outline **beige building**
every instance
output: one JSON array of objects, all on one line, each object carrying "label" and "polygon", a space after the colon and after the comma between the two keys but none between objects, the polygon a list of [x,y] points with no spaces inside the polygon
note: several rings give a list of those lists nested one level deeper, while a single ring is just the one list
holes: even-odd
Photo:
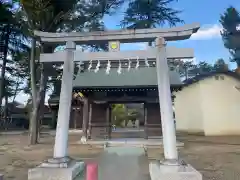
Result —
[{"label": "beige building", "polygon": [[185,85],[181,91],[175,93],[176,96],[175,101],[175,107],[176,125],[177,131],[192,133],[200,133],[208,136],[215,135],[240,135],[240,76],[233,72],[226,72],[222,73],[213,73],[206,75],[200,75],[195,78],[191,80],[187,81]]}]

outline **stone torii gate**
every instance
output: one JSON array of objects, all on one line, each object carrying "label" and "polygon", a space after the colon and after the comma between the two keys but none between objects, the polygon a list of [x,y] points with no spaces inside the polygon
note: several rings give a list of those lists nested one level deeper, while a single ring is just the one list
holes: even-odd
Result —
[{"label": "stone torii gate", "polygon": [[[74,61],[82,62],[85,61],[110,61],[129,60],[127,59],[142,61],[146,59],[151,60],[156,60],[156,64],[160,109],[162,120],[162,130],[165,162],[163,163],[167,166],[180,166],[176,145],[176,137],[173,116],[172,104],[169,79],[169,72],[167,59],[181,59],[194,57],[193,49],[179,48],[166,48],[166,41],[174,41],[187,39],[200,28],[199,24],[192,24],[179,27],[164,29],[149,29],[127,30],[105,31],[81,33],[52,33],[36,31],[34,33],[35,35],[40,37],[42,42],[47,43],[52,43],[60,45],[66,44],[66,51],[44,54],[40,54],[40,62],[64,62],[59,106],[58,117],[55,141],[53,158],[39,166],[42,167],[29,170],[29,179],[38,180],[55,176],[55,179],[73,179],[79,172],[82,168],[84,164],[73,162],[67,155],[69,122],[72,92],[73,81]],[[96,44],[109,42],[114,41],[121,43],[126,43],[143,42],[156,41],[156,47],[150,47],[146,50],[126,51],[92,52],[88,53],[80,51],[76,51],[76,44]]]}]

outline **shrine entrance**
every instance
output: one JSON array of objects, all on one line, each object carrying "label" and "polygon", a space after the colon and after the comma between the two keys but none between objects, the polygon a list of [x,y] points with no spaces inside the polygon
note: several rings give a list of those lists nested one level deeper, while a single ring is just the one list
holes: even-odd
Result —
[{"label": "shrine entrance", "polygon": [[[106,119],[101,121],[102,122],[96,122],[97,120],[95,115],[92,119],[92,123],[90,125],[91,129],[90,134],[91,140],[105,140],[115,139],[138,138],[145,138],[144,119],[144,103],[122,103],[124,102],[113,103],[109,102],[108,104],[109,110],[109,115],[107,115]],[[103,106],[99,106],[99,108],[98,109],[95,105],[95,109],[93,109],[93,114],[95,111],[98,116],[101,112],[105,114],[104,112],[105,110],[101,108]],[[109,119],[109,122],[106,121]],[[109,127],[109,131],[107,130]]]},{"label": "shrine entrance", "polygon": [[161,118],[159,111],[159,104],[157,103],[152,103],[142,102],[138,103],[134,102],[135,103],[113,104],[111,105],[112,109],[111,110],[111,125],[112,123],[111,139],[122,139],[120,138],[126,139],[130,138],[141,139],[156,138],[160,138],[162,137],[162,133]]},{"label": "shrine entrance", "polygon": [[162,133],[161,116],[159,112],[159,104],[155,102],[139,102],[141,103],[134,102],[130,103],[122,102],[115,103],[109,102],[105,104],[92,104],[92,114],[91,119],[89,125],[90,130],[89,133],[89,140],[101,140],[106,139],[104,140],[127,138],[143,138],[141,139],[162,138]]},{"label": "shrine entrance", "polygon": [[[92,140],[107,140],[119,138],[141,138],[145,139],[158,138],[162,138],[162,129],[159,100],[157,88],[156,86],[140,87],[124,87],[94,88],[81,88],[75,85],[74,90],[75,94],[82,92],[88,100],[88,104],[78,103],[72,104],[73,119],[70,119],[70,128],[74,128],[73,124],[79,124],[82,126],[77,126],[77,129],[83,129],[84,132],[88,132],[87,139]],[[181,89],[180,79],[178,75],[175,71],[170,71],[171,76],[170,80],[171,84],[171,91],[175,91]],[[125,124],[124,121],[130,118],[133,118],[137,116],[137,126],[132,127],[130,122]],[[80,82],[84,83],[84,79],[82,75],[78,75],[74,81],[76,83]],[[145,71],[145,75],[149,75],[151,71],[151,66],[148,69],[149,72]],[[117,76],[114,80],[119,82],[121,76]],[[100,77],[100,75],[94,73],[94,79]],[[81,116],[78,115],[76,109],[80,109]],[[104,75],[110,79],[115,77]],[[117,117],[119,109],[121,117]],[[137,82],[137,78],[136,78],[131,82]],[[91,80],[92,79],[88,78],[88,85]],[[144,68],[137,70],[141,72]],[[84,113],[84,106],[87,106]],[[130,126],[126,127],[128,123]],[[83,125],[87,123],[87,126]],[[131,76],[129,72],[129,77]]]},{"label": "shrine entrance", "polygon": [[144,127],[144,103],[114,103],[112,104],[111,105],[111,123],[113,126],[113,130],[116,129],[116,130],[119,129],[140,129]]},{"label": "shrine entrance", "polygon": [[[192,169],[187,166],[180,168],[183,164],[178,159],[177,144],[173,116],[171,93],[171,88],[180,82],[172,81],[175,77],[169,68],[168,60],[190,58],[194,57],[193,49],[184,48],[166,47],[166,41],[183,40],[188,38],[199,29],[199,24],[193,24],[167,29],[147,29],[125,30],[91,32],[77,33],[52,33],[35,31],[34,35],[40,37],[42,42],[50,44],[66,44],[66,48],[63,52],[49,53],[44,53],[40,55],[40,62],[55,63],[64,62],[63,67],[62,79],[58,115],[53,157],[39,167],[34,170],[29,179],[51,179],[52,177],[60,179],[74,179],[79,172],[84,168],[83,163],[77,163],[68,157],[67,149],[68,145],[68,138],[69,120],[71,108],[73,87],[82,93],[87,92],[83,101],[83,127],[85,139],[87,135],[87,120],[89,120],[89,127],[92,131],[97,128],[102,129],[109,139],[111,134],[110,113],[110,104],[114,101],[119,102],[120,97],[110,98],[111,90],[123,91],[120,89],[128,90],[141,89],[152,86],[155,90],[151,92],[143,92],[148,94],[136,100],[146,103],[147,110],[156,108],[157,105],[159,113],[158,123],[162,124],[162,128],[164,152],[164,161],[162,165],[165,170],[160,179],[164,176],[164,179],[172,177],[172,172],[177,173],[179,178],[188,172],[185,168]],[[155,47],[149,47],[145,50],[131,51],[120,51],[120,43],[152,42],[155,41]],[[87,44],[101,44],[109,43],[109,52],[84,52],[76,50],[76,45]],[[77,76],[73,78],[75,61],[79,66],[83,65]],[[126,102],[133,102],[135,97],[132,95],[128,95],[124,97]],[[160,169],[156,166],[150,166],[150,174],[153,169]],[[49,168],[55,167],[49,175],[45,172],[50,172]],[[94,126],[94,121],[98,121],[99,126]],[[148,123],[146,126],[148,132],[151,127]],[[183,173],[179,173],[179,169],[184,169]],[[103,129],[102,121],[106,123]],[[36,169],[42,173],[36,174]],[[194,177],[190,174],[187,178]],[[151,114],[147,111],[147,117]],[[100,110],[97,114],[96,109]],[[167,167],[171,169],[166,171]],[[158,127],[154,124],[154,128]]]}]

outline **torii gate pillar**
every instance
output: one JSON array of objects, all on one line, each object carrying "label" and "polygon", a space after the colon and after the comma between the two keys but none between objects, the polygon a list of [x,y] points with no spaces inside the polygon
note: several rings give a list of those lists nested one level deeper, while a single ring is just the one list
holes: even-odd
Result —
[{"label": "torii gate pillar", "polygon": [[65,59],[63,67],[63,71],[61,88],[59,106],[60,111],[58,111],[58,119],[57,123],[55,141],[53,158],[58,159],[62,159],[62,160],[67,157],[68,139],[69,122],[70,112],[72,97],[73,77],[74,69],[74,50],[76,49],[76,45],[75,42],[70,41],[66,43],[66,49],[67,53]]},{"label": "torii gate pillar", "polygon": [[156,39],[156,57],[158,88],[159,98],[162,127],[163,140],[164,150],[164,160],[160,162],[151,162],[149,165],[149,169],[151,180],[188,180],[192,179],[197,180],[202,180],[202,175],[197,171],[190,165],[183,162],[178,159],[178,155],[176,145],[176,134],[174,125],[172,104],[170,88],[169,77],[169,71],[167,62],[166,49],[166,44],[164,38],[161,37]]},{"label": "torii gate pillar", "polygon": [[164,38],[157,38],[156,41],[156,53],[157,76],[159,100],[161,117],[163,141],[164,151],[164,156],[166,161],[171,161],[175,163],[179,162],[178,161],[178,156],[176,142],[176,136],[174,123],[173,118],[173,114],[172,103],[170,87],[169,75],[169,71],[166,54],[166,44]]},{"label": "torii gate pillar", "polygon": [[77,162],[68,157],[67,149],[68,147],[68,136],[69,124],[70,112],[72,97],[73,78],[74,68],[74,52],[76,48],[76,44],[72,41],[68,41],[66,44],[66,56],[63,57],[64,60],[63,71],[61,89],[58,116],[57,126],[56,130],[54,150],[53,158],[49,159],[38,167],[33,169],[29,169],[28,174],[28,179],[35,180],[50,179],[54,179],[58,180],[63,179],[70,180],[74,179],[77,175],[83,171],[84,167],[84,162]]}]

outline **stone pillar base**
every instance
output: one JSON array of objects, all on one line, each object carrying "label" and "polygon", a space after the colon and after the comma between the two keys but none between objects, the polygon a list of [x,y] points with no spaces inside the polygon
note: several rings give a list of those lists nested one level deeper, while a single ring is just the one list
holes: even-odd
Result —
[{"label": "stone pillar base", "polygon": [[73,160],[69,158],[63,158],[59,159],[51,159],[39,165],[38,167],[31,169],[28,170],[28,180],[47,180],[51,179],[58,180],[72,180],[81,173],[83,172],[84,168],[84,162],[78,162]]},{"label": "stone pillar base", "polygon": [[166,164],[162,164],[159,162],[151,162],[149,165],[149,170],[151,178],[151,180],[202,180],[202,176],[201,173],[194,169],[191,165],[187,164],[171,165]]}]

